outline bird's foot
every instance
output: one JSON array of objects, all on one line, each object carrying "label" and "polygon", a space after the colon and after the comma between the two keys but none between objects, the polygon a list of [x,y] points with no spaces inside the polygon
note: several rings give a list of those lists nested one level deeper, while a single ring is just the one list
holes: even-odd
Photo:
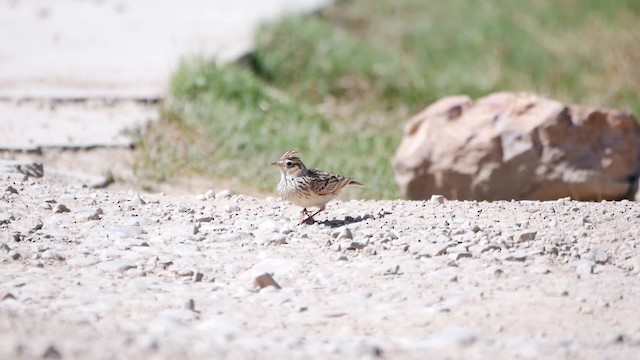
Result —
[{"label": "bird's foot", "polygon": [[311,225],[311,224],[315,223],[315,220],[313,219],[313,215],[310,214],[306,208],[304,208],[301,213],[301,219],[299,223],[300,225],[303,224]]},{"label": "bird's foot", "polygon": [[314,221],[313,217],[309,216],[310,217],[304,218],[300,221],[299,225],[305,224],[307,225],[311,225],[315,223],[315,219]]},{"label": "bird's foot", "polygon": [[[306,208],[304,210],[303,208],[302,214],[303,216],[301,221],[300,224],[305,224],[310,225],[315,223],[314,216],[324,210],[324,206],[317,211],[312,214],[309,213]],[[303,217],[307,216],[306,219]]]}]

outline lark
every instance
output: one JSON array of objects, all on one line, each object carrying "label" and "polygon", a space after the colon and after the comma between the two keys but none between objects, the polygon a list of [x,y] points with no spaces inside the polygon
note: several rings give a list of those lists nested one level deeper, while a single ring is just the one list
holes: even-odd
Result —
[{"label": "lark", "polygon": [[[308,169],[301,160],[299,156],[299,151],[294,149],[288,151],[282,156],[280,160],[270,164],[279,168],[281,175],[280,181],[277,187],[279,195],[285,200],[293,204],[303,208],[301,215],[302,219],[300,223],[312,224],[314,221],[313,217],[325,209],[327,203],[336,197],[347,186],[365,186],[353,178],[331,173],[318,169]],[[313,215],[309,213],[308,208],[319,208]]]}]

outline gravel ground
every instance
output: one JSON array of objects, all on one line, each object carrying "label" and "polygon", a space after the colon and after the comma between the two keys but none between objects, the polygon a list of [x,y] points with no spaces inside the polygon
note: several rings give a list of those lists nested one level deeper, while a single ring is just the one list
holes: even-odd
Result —
[{"label": "gravel ground", "polygon": [[300,210],[274,198],[258,199],[221,190],[187,196],[106,191],[52,183],[45,179],[23,181],[6,175],[0,181],[0,347],[0,359],[230,358],[379,358],[394,359],[457,358],[510,358],[633,359],[640,353],[640,227],[640,204],[629,202],[582,203],[565,200],[546,202],[463,202],[436,198],[429,201],[366,201],[332,202],[314,225],[296,225]]}]

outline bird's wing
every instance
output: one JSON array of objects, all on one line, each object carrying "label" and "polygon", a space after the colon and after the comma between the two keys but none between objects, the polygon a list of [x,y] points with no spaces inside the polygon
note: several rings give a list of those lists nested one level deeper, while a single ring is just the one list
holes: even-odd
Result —
[{"label": "bird's wing", "polygon": [[330,173],[319,169],[312,169],[308,172],[308,176],[312,177],[312,181],[310,181],[312,191],[318,195],[322,196],[327,195],[333,195],[338,193],[346,186],[352,184],[357,185],[361,185],[352,178]]}]

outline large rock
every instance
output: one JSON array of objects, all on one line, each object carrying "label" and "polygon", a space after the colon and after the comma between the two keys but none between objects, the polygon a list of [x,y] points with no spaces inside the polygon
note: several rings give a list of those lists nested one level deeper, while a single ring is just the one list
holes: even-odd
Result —
[{"label": "large rock", "polygon": [[398,186],[407,199],[428,199],[434,194],[440,194],[450,199],[498,200],[508,199],[528,199],[547,200],[568,197],[578,200],[624,199],[632,196],[632,184],[640,172],[640,127],[632,114],[621,111],[594,109],[576,105],[569,105],[541,96],[522,93],[496,93],[474,101],[466,96],[454,96],[439,100],[411,119],[404,128],[404,136],[393,161]]}]

